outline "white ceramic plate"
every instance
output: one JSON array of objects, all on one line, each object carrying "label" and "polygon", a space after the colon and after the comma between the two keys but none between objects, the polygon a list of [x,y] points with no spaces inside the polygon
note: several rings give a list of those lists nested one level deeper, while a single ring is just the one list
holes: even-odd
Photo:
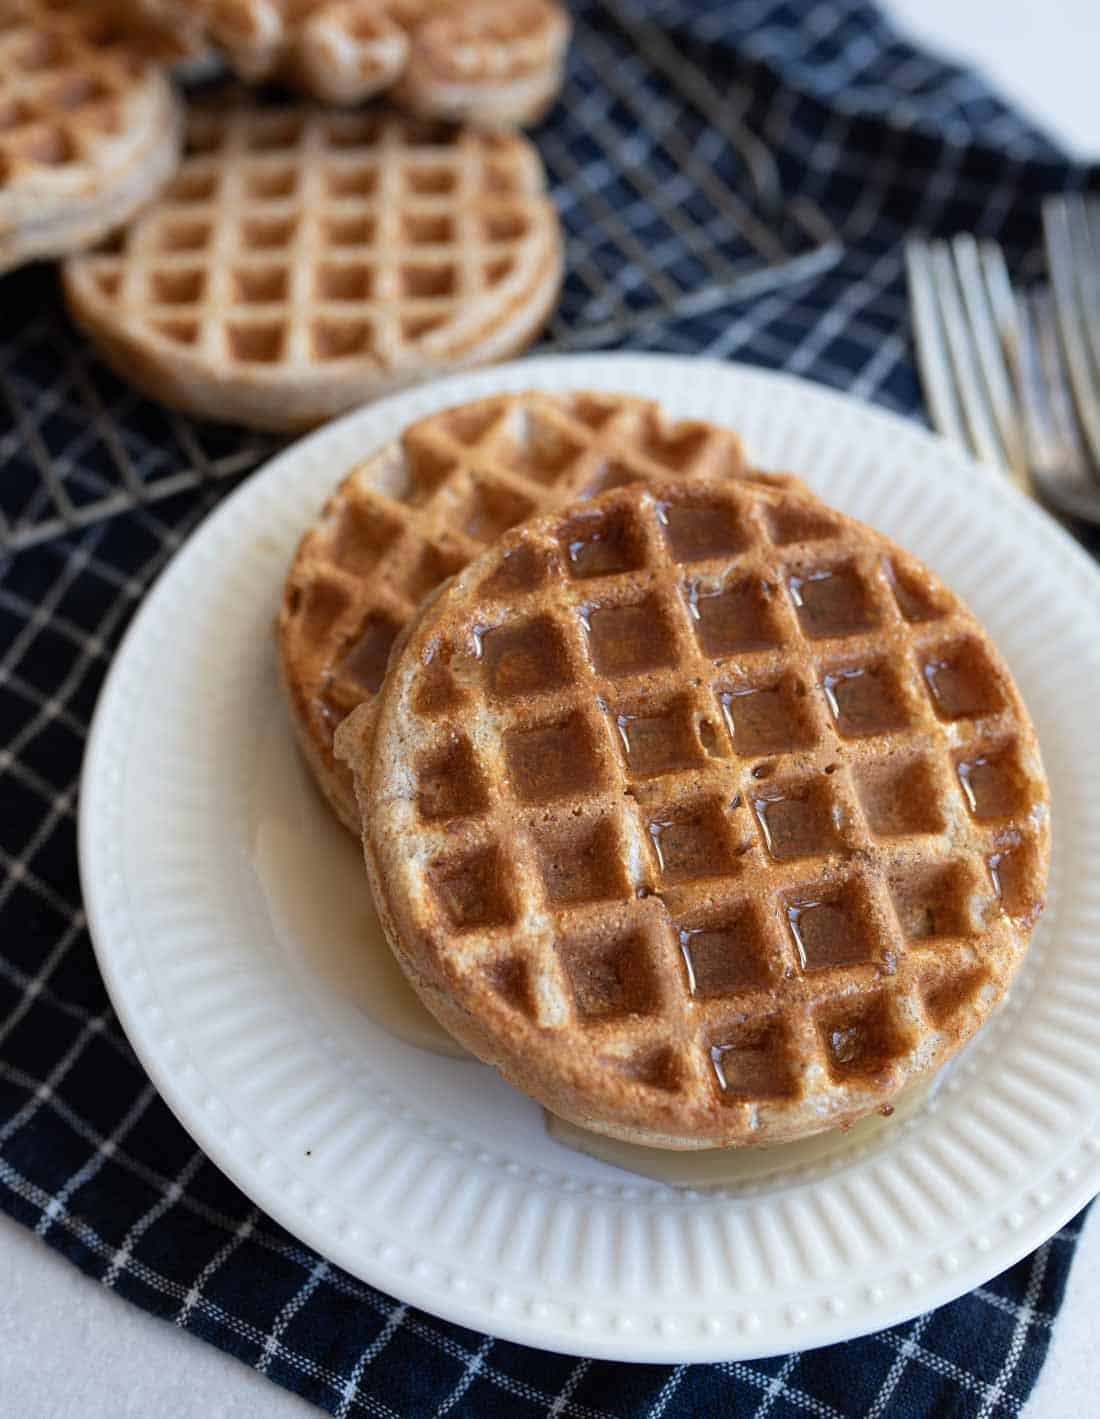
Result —
[{"label": "white ceramic plate", "polygon": [[[496,1335],[556,1350],[631,1360],[692,1361],[757,1356],[849,1338],[947,1301],[1011,1264],[1061,1226],[1100,1186],[1100,962],[1096,951],[1100,905],[1100,758],[1095,748],[1100,666],[1100,576],[1084,554],[1046,517],[945,444],[903,421],[792,378],[706,361],[647,356],[542,358],[455,378],[375,404],[301,441],[229,498],[179,553],[134,620],[101,697],[86,757],[80,820],[82,881],[100,964],[123,1025],[164,1098],[215,1162],[262,1207],[303,1240],[361,1278],[431,1312]],[[394,1036],[361,1008],[376,986],[363,940],[371,912],[354,850],[320,808],[294,755],[278,695],[270,624],[298,532],[343,471],[415,417],[465,399],[528,386],[605,388],[659,396],[670,410],[737,426],[760,464],[797,470],[830,501],[902,540],[964,596],[988,625],[1014,671],[1037,724],[1053,788],[1055,845],[1049,906],[1011,999],[971,1046],[932,1100],[898,1126],[721,1192],[682,1191],[624,1173],[553,1142],[537,1108],[482,1065],[429,1052]]]}]

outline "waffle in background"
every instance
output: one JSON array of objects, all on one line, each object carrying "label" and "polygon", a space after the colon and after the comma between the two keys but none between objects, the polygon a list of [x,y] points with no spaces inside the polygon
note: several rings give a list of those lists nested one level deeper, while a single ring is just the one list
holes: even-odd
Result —
[{"label": "waffle in background", "polygon": [[909,1082],[943,1063],[978,1029],[1014,977],[1045,899],[1049,798],[1033,727],[1006,668],[973,615],[914,558],[871,529],[794,493],[739,483],[681,482],[624,488],[531,520],[506,534],[426,606],[391,664],[377,707],[354,711],[337,734],[337,751],[353,768],[363,813],[367,869],[390,945],[425,1004],[461,1042],[548,1108],[573,1122],[635,1143],[684,1148],[784,1141],[848,1123],[891,1102]]},{"label": "waffle in background", "polygon": [[558,0],[118,0],[134,15],[177,39],[182,52],[196,52],[207,38],[218,45],[239,77],[250,82],[276,78],[289,82],[311,97],[333,104],[354,104],[389,90],[394,101],[420,115],[476,123],[535,123],[559,92],[571,24]]},{"label": "waffle in background", "polygon": [[140,41],[126,34],[90,0],[0,0],[0,272],[37,258],[62,255],[93,244],[126,220],[165,183],[178,163],[181,127],[179,107],[169,83]]},{"label": "waffle in background", "polygon": [[288,575],[278,624],[281,670],[296,734],[320,787],[345,825],[358,835],[360,823],[351,775],[333,754],[333,733],[343,717],[379,690],[393,643],[422,600],[504,531],[530,514],[621,484],[675,476],[750,479],[809,492],[794,478],[757,473],[749,467],[736,434],[701,421],[668,421],[656,404],[629,396],[589,392],[557,394],[529,391],[495,396],[426,416],[406,429],[399,441],[373,455],[346,476],[300,543]]},{"label": "waffle in background", "polygon": [[[654,34],[631,6],[587,0],[570,6],[575,25],[563,98],[539,132],[538,143],[569,250],[562,295],[548,323],[545,348],[708,346],[729,325],[725,310],[750,293],[805,279],[832,257],[806,247],[806,239],[771,202],[761,206],[728,110],[699,104],[707,88],[706,50],[684,51],[667,69],[646,42]],[[185,417],[120,380],[82,341],[74,341],[64,304],[54,300],[54,272],[36,269],[6,292],[6,323],[0,333],[0,403],[14,411],[16,434],[0,443],[0,547],[12,550],[220,478],[233,478],[262,461],[275,447],[274,437]],[[858,344],[844,347],[854,375],[873,351]],[[827,379],[839,347],[830,343],[820,366]],[[80,436],[59,443],[59,417]],[[584,180],[598,169],[599,184]]]},{"label": "waffle in background", "polygon": [[551,107],[562,86],[565,53],[571,33],[567,11],[555,0],[473,0],[473,4],[454,0],[388,0],[385,7],[405,33],[408,47],[405,60],[392,91],[393,100],[417,114],[470,122],[533,124]]},{"label": "waffle in background", "polygon": [[188,154],[168,192],[138,215],[115,248],[67,261],[62,277],[70,312],[118,373],[155,397],[191,413],[276,431],[306,428],[371,398],[449,371],[487,363],[518,353],[536,336],[557,300],[562,274],[561,235],[538,153],[519,133],[483,132],[424,122],[389,111],[342,113],[306,105],[271,108],[238,103],[194,109],[189,117]]}]

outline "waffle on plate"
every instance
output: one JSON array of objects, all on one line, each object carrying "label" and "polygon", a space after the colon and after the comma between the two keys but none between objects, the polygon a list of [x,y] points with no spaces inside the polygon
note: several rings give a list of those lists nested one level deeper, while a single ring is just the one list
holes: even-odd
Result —
[{"label": "waffle on plate", "polygon": [[676,481],[616,489],[590,502],[547,511],[505,534],[426,605],[392,663],[376,708],[353,712],[336,738],[362,799],[368,872],[388,940],[420,997],[456,1037],[546,1107],[579,1124],[636,1142],[678,1148],[786,1141],[890,1106],[905,1084],[946,1061],[982,1024],[1012,980],[1043,904],[1048,852],[1048,793],[1032,725],[1008,672],[978,621],[917,560],[871,529],[792,492],[747,484]]},{"label": "waffle on plate", "polygon": [[350,773],[332,754],[333,731],[348,712],[373,697],[381,684],[392,645],[422,600],[502,532],[533,513],[628,482],[683,477],[756,478],[772,486],[805,488],[792,477],[754,473],[735,433],[701,421],[670,421],[654,403],[622,395],[587,393],[552,394],[528,391],[499,395],[428,415],[407,428],[399,439],[347,474],[301,541],[287,577],[279,619],[280,666],[296,734],[320,786],[344,823],[358,835],[359,815]]}]

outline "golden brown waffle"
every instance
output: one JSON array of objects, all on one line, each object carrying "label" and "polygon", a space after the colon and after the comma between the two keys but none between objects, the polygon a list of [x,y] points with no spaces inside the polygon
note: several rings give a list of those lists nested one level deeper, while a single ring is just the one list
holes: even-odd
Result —
[{"label": "golden brown waffle", "polygon": [[414,113],[473,122],[532,124],[552,105],[561,87],[563,65],[571,29],[567,13],[555,0],[422,0],[383,0],[382,6],[408,34],[407,57],[391,96]]},{"label": "golden brown waffle", "polygon": [[203,0],[98,0],[100,10],[128,30],[148,37],[158,44],[166,60],[198,59],[210,52],[207,36],[210,5]]},{"label": "golden brown waffle", "polygon": [[124,36],[91,0],[0,0],[0,272],[33,258],[61,255],[93,243],[123,222],[167,180],[179,159],[180,114],[171,86],[144,50]]},{"label": "golden brown waffle", "polygon": [[425,1002],[463,1043],[551,1110],[584,1126],[638,1142],[677,1148],[781,1141],[846,1123],[889,1102],[910,1079],[944,1062],[980,1025],[1010,983],[1043,905],[1048,851],[1048,795],[1033,728],[1008,672],[977,621],[920,563],[875,531],[798,496],[740,484],[677,483],[615,490],[592,503],[547,513],[506,534],[425,608],[389,669],[375,722],[353,713],[336,739],[362,794],[368,870],[388,940]]},{"label": "golden brown waffle", "polygon": [[759,479],[769,485],[803,487],[795,479],[751,472],[736,434],[699,421],[669,423],[655,404],[628,396],[592,392],[556,394],[529,391],[495,396],[424,417],[345,477],[299,545],[287,579],[278,625],[282,676],[298,739],[323,791],[346,826],[358,835],[359,815],[350,774],[333,756],[333,731],[347,713],[374,695],[381,683],[392,644],[423,598],[480,552],[488,542],[531,513],[631,481],[703,476]]},{"label": "golden brown waffle", "polygon": [[556,0],[119,0],[145,21],[153,21],[192,52],[204,34],[220,45],[238,76],[251,82],[278,77],[292,82],[310,96],[329,103],[354,104],[389,89],[397,102],[421,115],[467,122],[528,124],[537,120],[559,92],[570,27],[567,13]]},{"label": "golden brown waffle", "polygon": [[88,254],[65,263],[64,286],[71,313],[119,372],[154,396],[196,414],[277,430],[304,428],[371,398],[440,373],[488,362],[518,352],[536,336],[557,298],[562,270],[560,231],[536,150],[520,135],[480,133],[422,122],[390,112],[335,114],[309,105],[277,109],[237,106],[193,111],[189,126],[189,153],[169,191],[131,223],[118,250]]}]

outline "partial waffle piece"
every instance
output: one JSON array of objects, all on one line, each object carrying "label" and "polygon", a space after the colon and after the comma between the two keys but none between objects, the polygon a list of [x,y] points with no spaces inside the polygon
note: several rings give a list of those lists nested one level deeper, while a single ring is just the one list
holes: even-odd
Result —
[{"label": "partial waffle piece", "polygon": [[314,107],[262,108],[240,104],[192,111],[188,154],[170,191],[134,220],[118,249],[88,254],[65,263],[64,286],[71,313],[121,374],[156,397],[196,414],[280,431],[304,428],[375,396],[447,371],[477,365],[517,353],[535,337],[557,299],[562,269],[560,230],[536,150],[517,133],[484,133],[421,122],[392,112],[333,113]]},{"label": "partial waffle piece", "polygon": [[145,21],[153,21],[193,50],[199,35],[206,35],[221,47],[238,76],[251,82],[272,78],[286,79],[314,98],[330,103],[354,104],[389,89],[395,101],[421,115],[468,122],[525,124],[535,122],[553,101],[561,86],[563,61],[570,30],[567,13],[556,0],[119,0]]},{"label": "partial waffle piece", "polygon": [[407,35],[407,56],[392,93],[393,100],[415,113],[473,122],[533,124],[553,103],[561,87],[570,26],[566,10],[554,0],[417,0],[382,0],[381,7]]},{"label": "partial waffle piece", "polygon": [[202,0],[98,0],[99,9],[131,31],[152,36],[168,60],[199,59],[214,52],[209,49],[207,32],[214,0]]},{"label": "partial waffle piece", "polygon": [[680,482],[622,489],[533,519],[502,537],[425,608],[389,671],[376,716],[352,714],[336,738],[363,798],[368,872],[391,947],[424,1001],[459,1040],[552,1111],[584,1126],[636,1142],[675,1148],[782,1141],[847,1123],[891,1101],[909,1080],[944,1062],[979,1027],[1011,982],[1043,905],[1048,853],[1048,794],[1033,728],[1008,672],[976,619],[917,560],[874,531],[797,495],[734,483]]},{"label": "partial waffle piece", "polygon": [[392,644],[422,599],[503,532],[532,513],[635,480],[654,481],[671,476],[756,479],[768,485],[803,488],[794,478],[751,471],[735,433],[700,421],[670,422],[652,402],[623,395],[588,392],[553,394],[529,391],[495,396],[426,416],[344,478],[300,543],[286,581],[278,628],[282,676],[298,739],[320,785],[343,823],[358,835],[360,822],[351,775],[332,753],[333,731],[347,713],[372,697],[380,687]]},{"label": "partial waffle piece", "polygon": [[62,255],[93,243],[124,222],[165,183],[178,162],[181,132],[180,111],[169,82],[144,48],[129,38],[90,0],[0,0],[0,272],[36,258]]}]

